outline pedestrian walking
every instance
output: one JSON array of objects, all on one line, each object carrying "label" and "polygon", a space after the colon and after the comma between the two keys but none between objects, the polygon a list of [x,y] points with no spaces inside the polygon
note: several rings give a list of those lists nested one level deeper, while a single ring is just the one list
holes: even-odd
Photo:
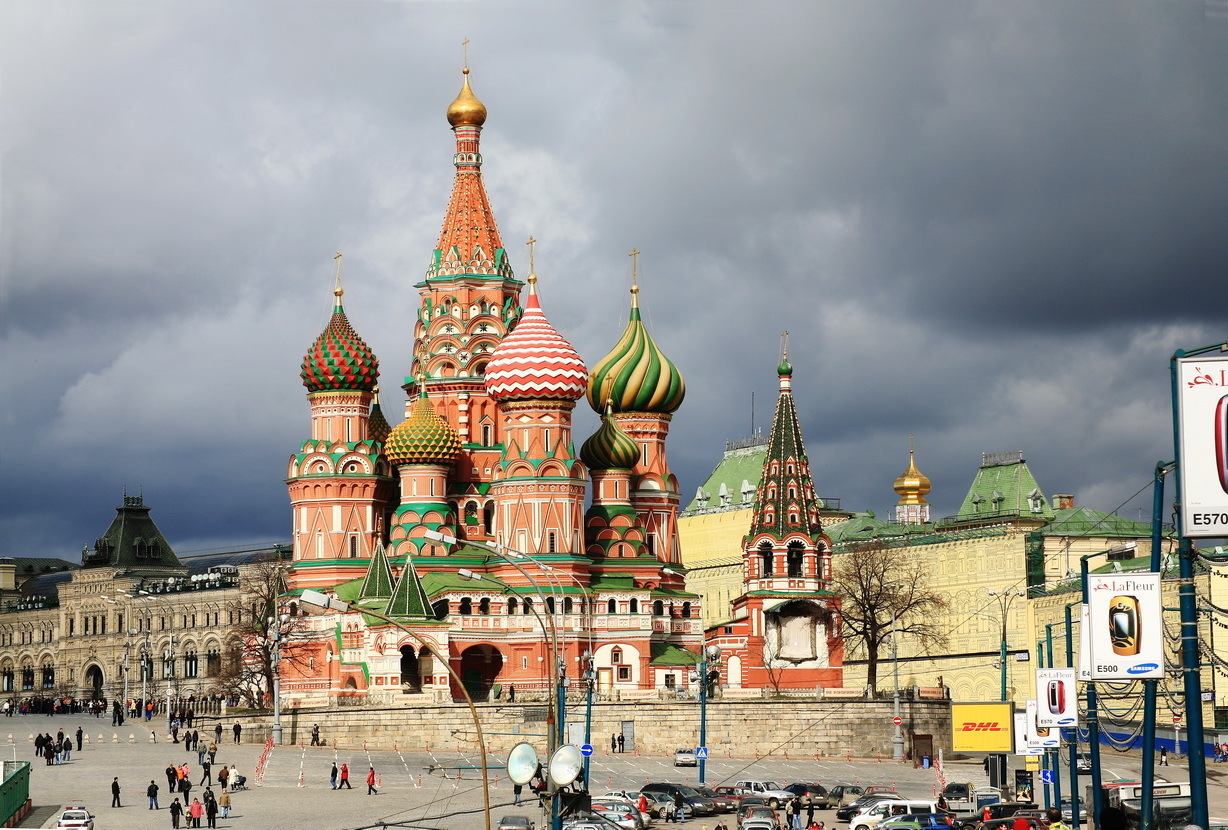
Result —
[{"label": "pedestrian walking", "polygon": [[228,768],[224,763],[216,776],[220,787],[224,790],[228,787],[230,773]]},{"label": "pedestrian walking", "polygon": [[220,743],[222,739],[223,728],[220,721],[215,725],[214,734],[215,732],[215,743]]},{"label": "pedestrian walking", "polygon": [[168,764],[168,766],[164,771],[168,784],[168,792],[174,793],[177,789],[176,785],[179,777],[177,768],[172,764]]},{"label": "pedestrian walking", "polygon": [[1169,765],[1167,755],[1167,748],[1161,745],[1160,752],[1159,765],[1164,766]]},{"label": "pedestrian walking", "polygon": [[349,780],[349,769],[347,764],[343,762],[340,768],[340,782],[337,789],[345,788],[352,789]]},{"label": "pedestrian walking", "polygon": [[214,742],[210,742],[208,746],[208,752],[209,760],[211,764],[215,763],[216,759],[217,749],[217,744]]},{"label": "pedestrian walking", "polygon": [[169,807],[172,824],[172,830],[177,830],[180,826],[180,818],[183,812],[183,806],[178,798],[175,798]]},{"label": "pedestrian walking", "polygon": [[320,730],[318,724],[313,724],[311,731],[311,746],[320,746]]},{"label": "pedestrian walking", "polygon": [[78,727],[75,734],[77,747],[76,747],[78,752],[82,751],[83,737],[84,735],[82,727]]},{"label": "pedestrian walking", "polygon": [[373,767],[370,767],[366,778],[366,782],[368,787],[367,794],[379,794],[375,786],[376,780],[376,775]]},{"label": "pedestrian walking", "polygon": [[113,780],[111,787],[112,795],[112,801],[111,808],[123,807],[120,801],[121,787],[116,776]]},{"label": "pedestrian walking", "polygon": [[241,743],[241,738],[242,726],[239,722],[235,722],[232,728],[233,734],[233,741],[236,745]]},{"label": "pedestrian walking", "polygon": [[147,790],[147,795],[149,799],[149,809],[152,810],[160,809],[158,802],[158,795],[159,787],[152,779]]},{"label": "pedestrian walking", "polygon": [[521,805],[522,793],[523,788],[521,784],[514,784],[513,790],[514,798],[514,805]]},{"label": "pedestrian walking", "polygon": [[617,737],[617,744],[619,753],[625,753],[625,738],[623,734],[619,733]]},{"label": "pedestrian walking", "polygon": [[508,702],[512,704],[515,700],[515,690],[514,685],[509,685],[508,690]]},{"label": "pedestrian walking", "polygon": [[1062,820],[1062,814],[1057,808],[1050,808],[1046,813],[1046,817],[1049,822],[1049,830],[1069,830],[1069,827]]},{"label": "pedestrian walking", "polygon": [[617,739],[616,735],[612,734],[611,737],[611,753],[617,753]]},{"label": "pedestrian walking", "polygon": [[793,830],[802,830],[801,817],[801,811],[802,805],[800,799],[796,798],[789,802],[788,811],[790,818],[790,822]]},{"label": "pedestrian walking", "polygon": [[204,812],[204,808],[199,799],[193,799],[188,809],[188,813],[190,817],[190,827],[196,828],[200,827],[200,819]]},{"label": "pedestrian walking", "polygon": [[207,827],[212,828],[217,828],[218,805],[216,799],[209,799],[205,804],[205,811],[207,822]]},{"label": "pedestrian walking", "polygon": [[807,812],[806,821],[806,825],[808,828],[814,824],[815,805],[813,796],[808,793],[805,799]]},{"label": "pedestrian walking", "polygon": [[223,789],[218,797],[217,803],[221,810],[221,818],[229,818],[231,805],[231,795],[229,791],[225,789]]},{"label": "pedestrian walking", "polygon": [[207,759],[205,759],[202,764],[202,778],[198,785],[205,786],[208,782],[208,785],[212,785],[213,781],[212,776],[212,763]]},{"label": "pedestrian walking", "polygon": [[[330,781],[331,789],[335,790],[337,789],[338,769],[336,762],[333,762],[331,767],[330,776]],[[519,788],[517,787],[517,793]],[[519,802],[517,799],[517,805]]]}]

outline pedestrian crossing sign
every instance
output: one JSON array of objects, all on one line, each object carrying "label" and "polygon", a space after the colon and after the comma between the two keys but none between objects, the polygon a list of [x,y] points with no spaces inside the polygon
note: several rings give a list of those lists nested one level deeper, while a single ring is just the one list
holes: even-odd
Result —
[{"label": "pedestrian crossing sign", "polygon": [[696,758],[703,760],[707,760],[709,756],[708,749],[707,747],[697,747],[695,754]]}]

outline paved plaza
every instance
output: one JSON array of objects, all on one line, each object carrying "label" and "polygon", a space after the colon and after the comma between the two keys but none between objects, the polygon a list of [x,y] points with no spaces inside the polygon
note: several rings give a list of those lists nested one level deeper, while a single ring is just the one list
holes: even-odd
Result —
[{"label": "paved plaza", "polygon": [[[280,747],[273,749],[262,784],[256,785],[255,769],[263,746],[255,744],[234,745],[226,732],[216,762],[234,766],[250,779],[248,790],[234,793],[231,818],[218,820],[218,828],[353,830],[372,827],[409,827],[479,830],[483,829],[480,774],[476,756],[451,749],[428,752],[408,734],[400,751],[365,752],[361,746],[340,748]],[[140,830],[171,827],[164,768],[187,760],[193,772],[193,798],[203,792],[195,753],[188,754],[181,744],[149,743],[150,729],[130,721],[121,728],[111,728],[109,720],[75,715],[54,717],[22,716],[0,719],[0,748],[13,735],[5,756],[32,761],[31,796],[36,809],[22,827],[50,827],[63,805],[83,805],[95,814],[98,830]],[[935,771],[890,762],[769,758],[730,758],[727,754],[708,763],[706,780],[710,787],[740,778],[819,781],[828,786],[837,783],[894,784],[906,795],[931,797],[938,782]],[[597,795],[611,789],[634,789],[648,781],[697,782],[697,770],[672,766],[672,757],[640,757],[629,751],[618,756],[601,749],[591,760],[591,791]],[[65,764],[49,768],[36,757],[28,736],[35,731],[74,733],[80,724],[91,740]],[[514,808],[511,786],[502,769],[491,769],[492,823],[506,813],[529,813],[543,827],[542,817],[526,805]],[[1210,764],[1212,822],[1221,824],[1228,815],[1228,795],[1223,792],[1221,768]],[[1108,754],[1105,761],[1105,779],[1138,775],[1138,756]],[[986,783],[980,762],[946,765],[948,779]],[[350,765],[352,790],[333,791],[328,782],[332,761]],[[146,790],[151,779],[160,785],[160,811],[149,811]],[[379,775],[379,795],[366,796],[365,776],[372,765]],[[123,808],[111,808],[110,782],[117,775],[121,782]],[[1179,765],[1157,770],[1173,780],[1188,780]],[[715,825],[713,817],[687,821],[687,830]],[[199,731],[212,737],[213,720],[205,720]],[[829,826],[834,823],[834,813],[819,813]],[[501,767],[504,759],[492,757],[489,763]]]}]

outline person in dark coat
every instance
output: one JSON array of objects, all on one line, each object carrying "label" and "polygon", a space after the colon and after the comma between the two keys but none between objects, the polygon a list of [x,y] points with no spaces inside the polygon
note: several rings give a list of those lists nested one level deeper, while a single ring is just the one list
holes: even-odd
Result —
[{"label": "person in dark coat", "polygon": [[180,826],[180,821],[183,811],[183,807],[178,798],[176,798],[169,807],[172,823],[172,830],[177,830]]},{"label": "person in dark coat", "polygon": [[151,780],[147,790],[147,795],[149,799],[149,809],[152,810],[160,809],[158,802],[158,795],[159,787],[154,780]]},{"label": "person in dark coat", "polygon": [[120,801],[121,787],[116,776],[113,780],[111,787],[112,795],[112,808],[123,807]]},{"label": "person in dark coat", "polygon": [[75,734],[76,740],[77,750],[79,753],[82,749],[84,732],[82,728],[78,727]]}]

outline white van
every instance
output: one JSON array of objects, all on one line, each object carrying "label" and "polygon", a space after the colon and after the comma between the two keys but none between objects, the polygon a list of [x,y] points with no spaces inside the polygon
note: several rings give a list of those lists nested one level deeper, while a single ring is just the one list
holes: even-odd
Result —
[{"label": "white van", "polygon": [[890,799],[874,803],[851,819],[849,825],[849,830],[871,830],[883,821],[909,814],[923,814],[939,812],[936,801],[930,800]]}]

